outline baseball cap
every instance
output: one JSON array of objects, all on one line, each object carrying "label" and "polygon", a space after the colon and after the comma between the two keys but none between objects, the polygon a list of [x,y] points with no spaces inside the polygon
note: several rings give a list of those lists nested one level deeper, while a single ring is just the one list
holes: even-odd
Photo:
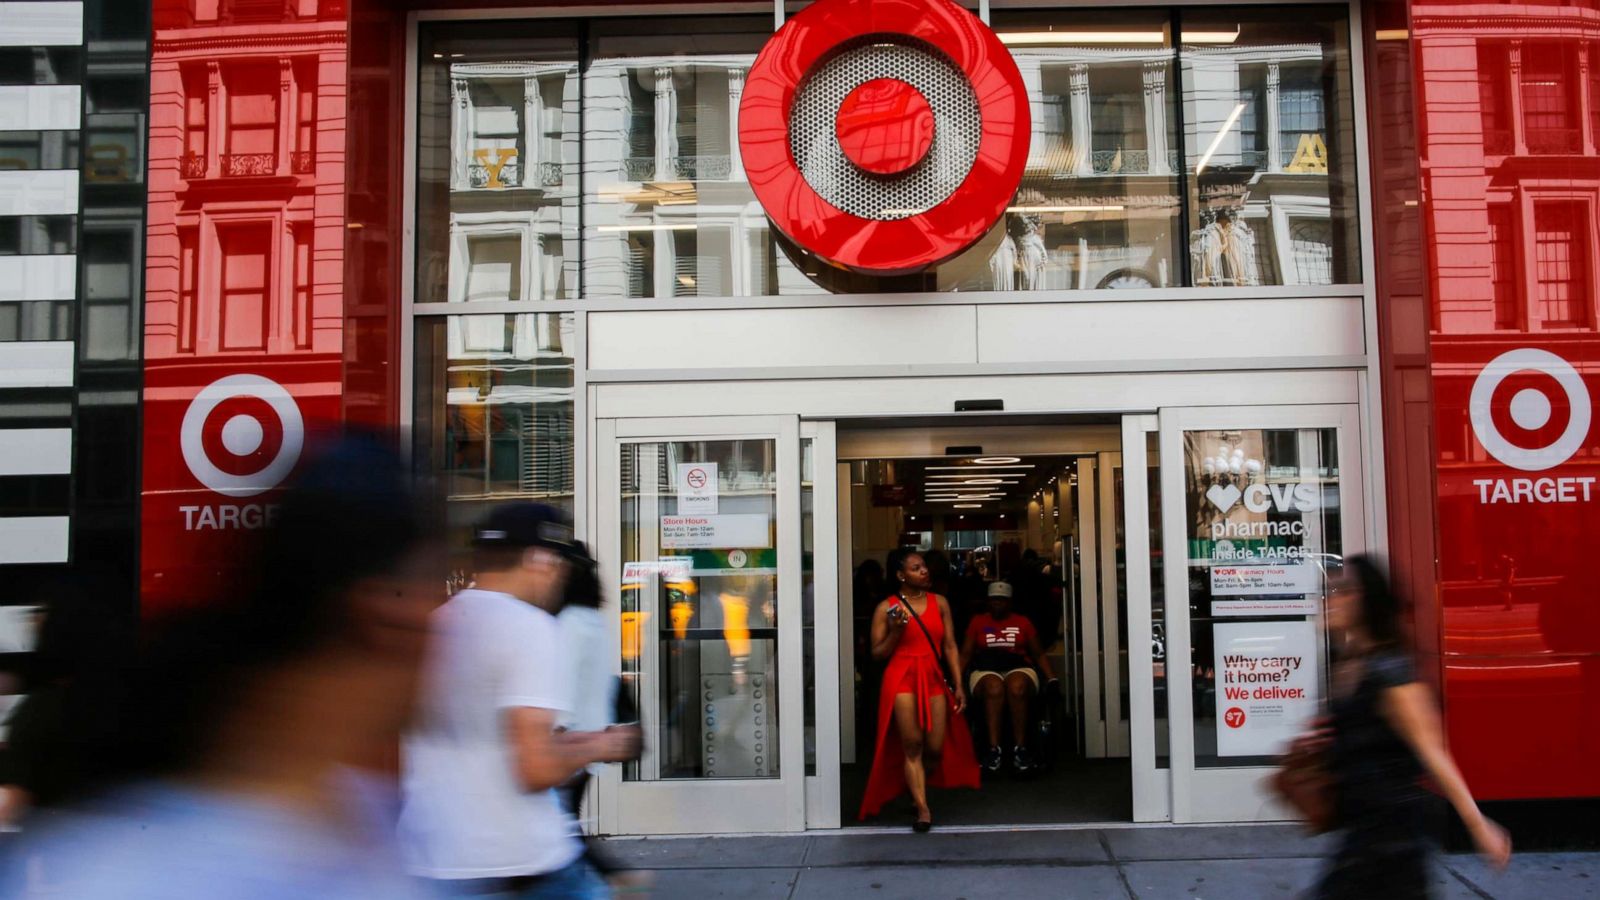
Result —
[{"label": "baseball cap", "polygon": [[554,550],[570,556],[577,551],[573,530],[569,519],[563,511],[544,504],[528,502],[518,502],[499,505],[474,530],[473,544],[477,546],[542,547]]},{"label": "baseball cap", "polygon": [[989,584],[987,594],[990,597],[998,597],[1011,598],[1013,595],[1013,588],[1009,583],[1001,581],[997,581]]}]

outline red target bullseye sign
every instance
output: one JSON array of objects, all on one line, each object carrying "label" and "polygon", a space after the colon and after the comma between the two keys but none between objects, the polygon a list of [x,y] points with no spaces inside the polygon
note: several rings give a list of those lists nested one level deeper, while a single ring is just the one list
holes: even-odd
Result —
[{"label": "red target bullseye sign", "polygon": [[946,0],[819,0],[791,19],[763,49],[749,72],[740,109],[739,143],[749,182],[773,224],[795,244],[833,264],[870,275],[906,274],[937,265],[973,245],[997,223],[1016,193],[1026,165],[1031,124],[1027,93],[1016,63],[995,34],[968,11]]},{"label": "red target bullseye sign", "polygon": [[199,483],[220,494],[236,498],[251,497],[272,489],[285,479],[300,457],[305,435],[304,421],[295,400],[280,384],[254,374],[235,374],[221,378],[200,390],[185,412],[180,433],[180,449],[186,464]]}]

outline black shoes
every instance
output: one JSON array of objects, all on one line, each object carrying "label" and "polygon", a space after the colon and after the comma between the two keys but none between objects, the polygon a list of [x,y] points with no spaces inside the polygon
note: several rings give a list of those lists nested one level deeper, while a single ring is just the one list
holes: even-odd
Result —
[{"label": "black shoes", "polygon": [[1028,748],[1023,746],[1014,746],[1008,754],[997,745],[986,750],[981,760],[981,765],[984,771],[992,775],[998,775],[1005,769],[1009,756],[1010,770],[1017,775],[1026,775],[1036,772],[1039,767]]},{"label": "black shoes", "polygon": [[986,752],[982,762],[983,769],[990,774],[997,774],[1002,770],[1005,760],[1005,754],[999,746],[990,747]]},{"label": "black shoes", "polygon": [[1012,768],[1019,775],[1025,775],[1034,771],[1037,766],[1030,753],[1026,747],[1019,746],[1014,748],[1012,756]]}]

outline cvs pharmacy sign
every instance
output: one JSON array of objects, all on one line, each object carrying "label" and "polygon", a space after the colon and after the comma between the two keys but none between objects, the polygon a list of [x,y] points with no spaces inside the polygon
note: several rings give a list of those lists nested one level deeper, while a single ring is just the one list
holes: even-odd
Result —
[{"label": "cvs pharmacy sign", "polygon": [[1207,492],[1207,499],[1221,512],[1226,515],[1240,500],[1248,511],[1259,514],[1265,513],[1274,508],[1280,513],[1314,511],[1320,507],[1320,488],[1316,484],[1305,482],[1278,484],[1274,483],[1254,482],[1241,489],[1237,485],[1214,484]]},{"label": "cvs pharmacy sign", "polygon": [[1305,536],[1306,528],[1304,518],[1266,520],[1258,518],[1240,521],[1226,517],[1238,505],[1259,517],[1274,509],[1281,514],[1314,512],[1321,507],[1321,488],[1316,483],[1303,481],[1297,482],[1271,483],[1256,481],[1243,487],[1233,484],[1214,483],[1205,494],[1207,500],[1222,514],[1210,524],[1210,536],[1213,540]]}]

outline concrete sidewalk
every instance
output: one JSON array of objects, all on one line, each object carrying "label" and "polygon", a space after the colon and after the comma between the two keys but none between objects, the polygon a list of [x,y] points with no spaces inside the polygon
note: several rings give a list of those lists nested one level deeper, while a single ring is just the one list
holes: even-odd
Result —
[{"label": "concrete sidewalk", "polygon": [[[849,832],[770,837],[618,839],[605,842],[616,858],[655,875],[654,897],[693,900],[974,900],[981,898],[1132,898],[1136,900],[1231,900],[1299,896],[1314,884],[1329,844],[1289,826],[1153,827],[959,831],[954,829],[929,834]],[[1600,853],[1522,853],[1506,873],[1492,873],[1473,856],[1441,856],[1434,877],[1435,897],[1471,900],[1564,900],[1568,898],[1600,898]]]}]

